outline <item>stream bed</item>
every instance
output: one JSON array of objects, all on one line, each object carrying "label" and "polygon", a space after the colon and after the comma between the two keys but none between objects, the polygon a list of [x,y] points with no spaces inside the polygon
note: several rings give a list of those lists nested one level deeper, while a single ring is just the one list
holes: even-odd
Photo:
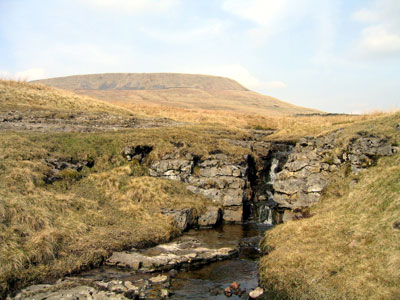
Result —
[{"label": "stream bed", "polygon": [[257,274],[258,270],[257,263],[259,257],[259,253],[256,249],[259,239],[264,231],[272,227],[267,225],[257,224],[248,224],[244,225],[225,225],[213,230],[201,231],[192,231],[187,234],[192,235],[200,236],[206,240],[208,244],[218,246],[236,246],[240,244],[239,256],[230,259],[212,263],[197,269],[178,273],[172,282],[171,292],[174,294],[169,299],[227,299],[223,292],[231,283],[236,282],[240,284],[240,288],[244,292],[241,298],[233,293],[231,299],[243,299],[247,293],[258,286],[258,281]]},{"label": "stream bed", "polygon": [[[129,257],[128,262],[135,266],[137,257],[159,261],[158,257],[165,258],[176,257],[180,250],[183,257],[189,257],[193,258],[189,263],[181,261],[177,269],[171,260],[161,266],[162,270],[122,268],[117,266],[106,265],[69,277],[60,279],[55,283],[44,284],[28,287],[16,295],[15,299],[80,299],[112,299],[116,300],[125,299],[228,299],[224,290],[233,283],[241,285],[229,295],[230,299],[248,299],[248,293],[258,286],[257,263],[259,258],[258,243],[264,232],[272,227],[269,225],[252,223],[241,225],[222,225],[214,229],[200,230],[190,230],[180,237],[169,243],[130,253],[122,253],[122,255],[134,255]],[[154,268],[154,261],[150,264]]]}]

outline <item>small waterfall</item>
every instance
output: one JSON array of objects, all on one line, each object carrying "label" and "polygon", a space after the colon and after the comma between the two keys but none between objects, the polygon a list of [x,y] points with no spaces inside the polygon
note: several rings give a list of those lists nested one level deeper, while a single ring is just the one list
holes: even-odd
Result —
[{"label": "small waterfall", "polygon": [[277,158],[273,158],[271,163],[271,167],[269,173],[269,184],[273,185],[274,182],[276,178],[276,171],[279,165],[279,160]]},{"label": "small waterfall", "polygon": [[261,205],[259,208],[258,214],[259,218],[259,222],[262,223],[270,225],[273,225],[273,212],[271,208],[269,206],[265,205]]},{"label": "small waterfall", "polygon": [[266,189],[266,201],[263,201],[258,204],[258,221],[261,223],[272,225],[274,224],[274,215],[273,217],[274,212],[273,208],[275,205],[273,198],[273,184],[276,178],[276,172],[279,165],[279,160],[276,158],[272,158],[270,169],[267,176],[267,181],[265,185]]}]

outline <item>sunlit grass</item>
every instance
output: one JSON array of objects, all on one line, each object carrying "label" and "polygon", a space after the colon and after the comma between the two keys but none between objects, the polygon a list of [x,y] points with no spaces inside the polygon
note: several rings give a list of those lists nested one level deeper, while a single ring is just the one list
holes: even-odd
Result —
[{"label": "sunlit grass", "polygon": [[[358,177],[354,175],[347,175],[344,168],[330,179],[331,183],[321,202],[311,209],[313,217],[283,224],[268,232],[262,244],[263,249],[270,253],[263,257],[260,264],[261,280],[269,288],[280,291],[282,298],[301,299],[400,299],[400,229],[395,229],[394,224],[400,220],[400,153],[392,157],[379,159],[378,165],[365,171]],[[391,136],[393,144],[400,140],[400,133],[395,129],[400,120],[399,113],[373,122],[367,122],[355,127],[349,127],[343,133],[343,137],[354,135],[356,131],[367,130],[371,133]],[[353,179],[358,181],[352,188],[348,187]]]}]

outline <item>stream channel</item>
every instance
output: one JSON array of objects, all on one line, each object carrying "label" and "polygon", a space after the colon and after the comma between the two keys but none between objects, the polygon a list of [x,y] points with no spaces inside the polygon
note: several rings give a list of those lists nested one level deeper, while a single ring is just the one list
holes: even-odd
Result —
[{"label": "stream channel", "polygon": [[[239,254],[232,258],[225,260],[213,262],[202,266],[192,267],[185,271],[160,273],[168,276],[170,280],[167,286],[170,295],[167,299],[228,299],[224,294],[224,289],[234,282],[239,283],[243,295],[238,295],[232,294],[231,299],[248,299],[248,293],[258,286],[258,279],[257,274],[258,270],[257,263],[259,258],[258,243],[264,232],[272,227],[272,225],[252,223],[241,225],[222,225],[214,229],[202,230],[190,230],[183,235],[186,237],[192,237],[202,241],[206,245],[211,248],[231,247],[239,249]],[[112,280],[137,282],[139,280],[147,281],[152,277],[158,275],[153,273],[136,273],[129,270],[114,267],[104,266],[78,275],[81,277],[97,281],[101,280],[106,282]],[[160,286],[155,285],[146,294],[146,299],[160,299]]]}]

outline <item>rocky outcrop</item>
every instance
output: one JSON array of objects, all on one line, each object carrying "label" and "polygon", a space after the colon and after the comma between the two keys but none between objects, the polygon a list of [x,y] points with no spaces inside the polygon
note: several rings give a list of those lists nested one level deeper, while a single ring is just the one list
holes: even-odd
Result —
[{"label": "rocky outcrop", "polygon": [[75,111],[66,112],[66,111],[27,109],[29,110],[14,110],[0,111],[0,131],[4,130],[9,131],[27,131],[50,132],[93,132],[112,131],[130,128],[143,128],[166,127],[181,125],[180,123],[166,118],[141,118],[128,115],[114,115],[106,113],[79,112]]},{"label": "rocky outcrop", "polygon": [[191,228],[210,228],[215,226],[219,224],[221,220],[221,208],[214,206],[209,206],[204,213],[197,217],[194,216],[194,212],[189,208],[180,209],[176,210],[168,209],[164,209],[160,212],[163,214],[172,217],[175,223],[176,227],[183,231],[187,230]]},{"label": "rocky outcrop", "polygon": [[46,164],[50,169],[43,179],[47,184],[51,184],[55,182],[63,179],[69,176],[69,177],[73,176],[77,177],[78,172],[79,172],[85,167],[92,168],[96,162],[92,159],[82,160],[80,161],[72,159],[67,159],[55,158],[53,159],[43,159],[42,162]]},{"label": "rocky outcrop", "polygon": [[200,216],[197,221],[198,226],[201,228],[205,228],[212,227],[218,224],[219,224],[221,217],[221,211],[219,208],[215,207],[211,207],[207,208],[206,212],[201,215]]},{"label": "rocky outcrop", "polygon": [[[344,164],[348,164],[353,173],[357,174],[365,168],[375,164],[379,157],[393,154],[395,150],[388,138],[371,135],[365,132],[360,132],[351,140],[345,149],[339,144],[340,130],[323,137],[304,137],[295,144],[291,142],[273,142],[261,141],[271,132],[263,133],[255,132],[255,140],[228,140],[232,144],[238,147],[247,148],[251,154],[241,157],[233,158],[217,151],[211,152],[208,156],[200,157],[187,152],[183,154],[179,152],[180,145],[176,144],[176,151],[167,154],[158,161],[153,161],[149,166],[149,176],[161,177],[173,180],[177,180],[187,183],[187,187],[191,192],[203,195],[213,200],[216,206],[222,207],[222,220],[226,222],[242,222],[250,217],[261,222],[277,223],[291,219],[304,217],[304,209],[319,201],[322,194],[328,184],[328,174],[335,171]],[[193,226],[213,226],[218,222],[219,216],[218,211],[210,212],[196,220],[191,220],[186,211],[176,212],[164,212],[172,216],[176,221],[178,227],[184,230]],[[123,154],[128,160],[136,159],[141,163],[149,153],[152,147],[140,146],[124,148]]]},{"label": "rocky outcrop", "polygon": [[177,210],[173,210],[165,209],[160,212],[165,215],[170,216],[174,219],[175,224],[179,229],[183,231],[188,229],[192,227],[195,223],[195,218],[193,217],[193,213],[191,209],[190,208],[186,208],[186,209]]},{"label": "rocky outcrop", "polygon": [[21,290],[18,294],[13,297],[8,297],[7,300],[20,300],[24,299],[49,300],[82,300],[86,299],[99,300],[116,300],[139,299],[159,299],[167,297],[170,293],[168,289],[170,286],[170,277],[166,275],[160,275],[147,278],[140,278],[133,280],[122,280],[114,279],[110,280],[98,279],[100,280],[77,277],[67,277],[59,280],[53,284],[43,284],[33,285]]},{"label": "rocky outcrop", "polygon": [[281,171],[277,173],[276,179],[273,185],[274,194],[273,199],[278,205],[278,209],[282,211],[279,222],[288,220],[302,216],[302,209],[310,206],[319,201],[322,193],[327,186],[328,182],[328,174],[336,170],[343,164],[348,164],[351,170],[354,174],[358,174],[364,169],[375,164],[377,159],[382,156],[388,156],[394,154],[395,150],[388,138],[370,135],[364,132],[359,132],[356,137],[350,140],[349,146],[341,151],[336,151],[341,148],[337,145],[337,141],[340,130],[327,136],[315,138],[311,137],[302,138],[296,145],[292,153],[289,154],[288,158]]},{"label": "rocky outcrop", "polygon": [[138,145],[136,146],[126,146],[123,150],[122,154],[128,161],[135,160],[142,162],[144,158],[146,158],[151,151],[153,150],[153,146],[143,145]]},{"label": "rocky outcrop", "polygon": [[[250,200],[251,196],[251,191],[248,176],[248,158],[246,157],[238,162],[232,162],[225,154],[215,154],[205,158],[202,158],[189,154],[182,157],[176,154],[168,154],[158,161],[153,162],[150,166],[150,176],[162,177],[174,180],[178,180],[188,183],[188,189],[194,193],[201,194],[213,200],[215,204],[223,207],[223,220],[229,222],[241,222],[243,219],[243,203]],[[218,217],[216,212],[210,212],[207,217],[200,218],[201,222],[207,223],[206,219]]]},{"label": "rocky outcrop", "polygon": [[366,132],[360,132],[358,137],[352,139],[347,152],[343,154],[343,159],[351,162],[351,166],[352,172],[357,174],[366,168],[375,164],[377,159],[382,156],[389,156],[393,154],[396,150],[392,145],[388,138],[379,137],[370,135]]},{"label": "rocky outcrop", "polygon": [[[188,184],[187,188],[194,193],[201,194],[213,200],[216,205],[222,207],[222,219],[226,222],[241,222],[247,219],[253,210],[257,211],[259,204],[269,200],[267,193],[271,190],[270,183],[270,170],[273,158],[277,158],[278,163],[276,167],[280,169],[285,162],[288,154],[293,147],[291,142],[267,142],[258,140],[272,133],[269,131],[254,131],[255,140],[248,141],[244,140],[229,140],[228,142],[239,147],[246,148],[253,154],[233,159],[224,154],[217,151],[206,157],[200,157],[187,153],[183,155],[178,152],[167,154],[159,160],[152,163],[149,168],[151,176],[160,177],[184,182]],[[215,218],[219,218],[216,211],[208,213],[207,218],[212,217],[213,221],[205,223],[205,215],[199,218],[198,226],[208,226],[214,223]]]}]

